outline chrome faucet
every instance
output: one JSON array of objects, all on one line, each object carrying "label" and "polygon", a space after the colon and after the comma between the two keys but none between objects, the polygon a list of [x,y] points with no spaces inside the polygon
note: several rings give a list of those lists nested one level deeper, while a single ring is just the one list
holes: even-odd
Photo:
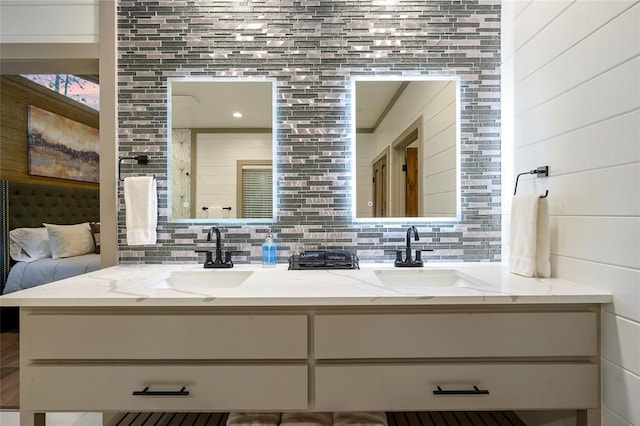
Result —
[{"label": "chrome faucet", "polygon": [[403,261],[402,256],[402,251],[397,249],[396,254],[396,259],[393,266],[400,267],[423,267],[423,262],[421,256],[422,249],[416,250],[415,259],[413,259],[411,249],[411,233],[415,241],[419,241],[419,235],[418,231],[416,227],[412,225],[407,229],[406,234],[406,240],[405,257]]},{"label": "chrome faucet", "polygon": [[223,260],[221,238],[220,230],[216,227],[211,227],[207,234],[207,242],[212,242],[214,233],[216,238],[215,251],[215,260],[213,257],[213,250],[195,250],[198,252],[205,252],[206,256],[204,268],[233,268],[233,263],[231,259],[231,251],[225,252],[225,256]]}]

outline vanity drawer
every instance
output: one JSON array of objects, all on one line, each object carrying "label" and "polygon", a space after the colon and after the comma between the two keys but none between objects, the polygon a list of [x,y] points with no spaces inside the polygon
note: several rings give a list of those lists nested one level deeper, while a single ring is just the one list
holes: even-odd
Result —
[{"label": "vanity drawer", "polygon": [[68,314],[28,313],[21,318],[26,335],[21,340],[21,349],[31,359],[307,359],[307,316],[303,315],[231,314],[227,315],[189,314],[140,314],[111,312],[107,314]]},{"label": "vanity drawer", "polygon": [[594,356],[598,354],[597,337],[597,314],[593,312],[546,312],[542,313],[470,313],[388,314],[316,315],[314,319],[314,350],[316,359],[381,358],[493,357],[582,356]]},{"label": "vanity drawer", "polygon": [[[595,364],[517,364],[377,365],[323,365],[315,368],[315,411],[363,410],[383,410],[392,411],[415,410],[475,410],[538,409],[569,409],[598,407],[598,369]],[[439,385],[443,391],[460,390],[488,390],[489,394],[454,394],[434,395]]]},{"label": "vanity drawer", "polygon": [[[71,365],[53,366],[45,365],[29,366],[27,372],[21,379],[21,391],[30,397],[22,399],[21,409],[98,411],[108,410],[113,411],[170,411],[279,410],[305,410],[308,406],[307,391],[308,370],[306,365],[155,365]],[[133,391],[142,391],[148,386],[147,392],[170,391],[179,391],[184,387],[188,395],[133,395]]]}]

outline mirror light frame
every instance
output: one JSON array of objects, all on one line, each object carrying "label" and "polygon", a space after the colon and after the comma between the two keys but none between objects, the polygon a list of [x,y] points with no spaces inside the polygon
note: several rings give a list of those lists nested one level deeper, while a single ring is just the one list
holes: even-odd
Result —
[{"label": "mirror light frame", "polygon": [[[395,223],[418,222],[458,222],[461,218],[461,107],[461,82],[459,76],[451,75],[387,75],[381,76],[370,75],[366,76],[353,76],[351,82],[351,114],[350,118],[351,128],[351,160],[352,216],[353,223],[386,223],[391,222]],[[456,171],[456,216],[442,217],[357,217],[357,185],[356,181],[357,171],[357,157],[356,153],[357,139],[356,110],[356,84],[360,81],[441,81],[444,80],[455,82],[456,98]]]},{"label": "mirror light frame", "polygon": [[[186,76],[182,77],[167,77],[167,84],[167,196],[167,223],[195,224],[230,224],[228,225],[256,223],[264,224],[275,223],[277,219],[277,179],[278,175],[277,146],[278,136],[277,118],[278,114],[277,101],[277,79],[266,77],[201,77]],[[259,82],[271,83],[271,88],[272,118],[271,124],[272,130],[272,150],[271,154],[272,164],[272,217],[266,218],[173,218],[171,214],[173,196],[172,191],[171,179],[172,173],[172,157],[170,148],[172,143],[172,82],[227,82],[231,83],[250,82],[254,83]]]}]

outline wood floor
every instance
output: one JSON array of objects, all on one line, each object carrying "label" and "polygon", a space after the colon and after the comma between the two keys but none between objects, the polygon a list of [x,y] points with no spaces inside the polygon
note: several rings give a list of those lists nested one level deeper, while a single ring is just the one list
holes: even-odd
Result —
[{"label": "wood floor", "polygon": [[19,333],[16,331],[5,331],[0,333],[0,409],[14,409],[19,408]]}]

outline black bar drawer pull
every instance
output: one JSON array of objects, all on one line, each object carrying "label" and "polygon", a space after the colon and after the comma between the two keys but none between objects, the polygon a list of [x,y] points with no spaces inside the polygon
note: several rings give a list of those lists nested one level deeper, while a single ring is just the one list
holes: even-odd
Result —
[{"label": "black bar drawer pull", "polygon": [[145,387],[142,391],[134,391],[132,395],[135,396],[188,396],[191,392],[184,390],[187,389],[183,386],[180,391],[149,391],[149,387]]},{"label": "black bar drawer pull", "polygon": [[473,389],[465,390],[444,390],[438,385],[437,390],[433,390],[433,395],[485,395],[489,394],[489,390],[480,389],[476,386],[473,386]]}]

